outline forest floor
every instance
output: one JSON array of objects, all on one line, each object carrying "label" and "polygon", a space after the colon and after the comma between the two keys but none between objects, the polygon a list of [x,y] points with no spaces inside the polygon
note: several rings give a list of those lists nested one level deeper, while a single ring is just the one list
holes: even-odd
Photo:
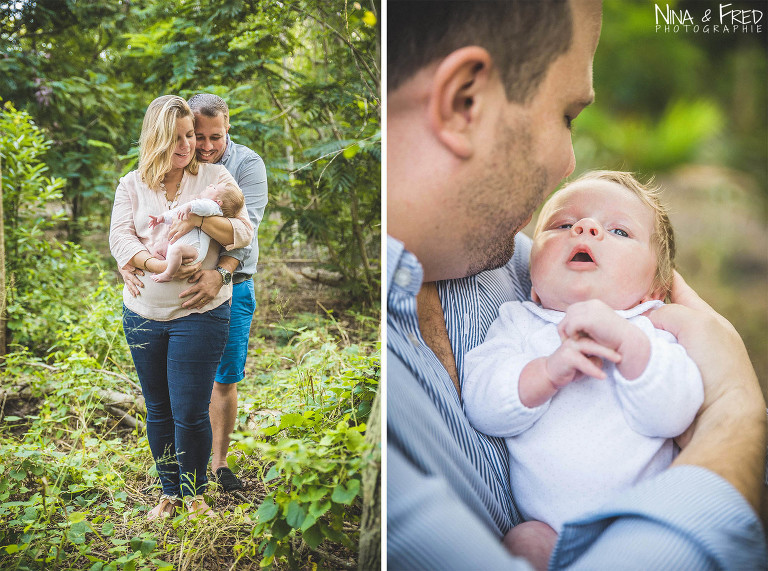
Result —
[{"label": "forest floor", "polygon": [[[359,409],[359,380],[378,374],[379,310],[353,311],[343,291],[303,276],[300,269],[319,266],[305,257],[282,254],[264,260],[255,279],[257,307],[252,325],[245,379],[239,384],[238,439],[230,448],[230,460],[244,484],[243,491],[228,495],[213,485],[206,494],[218,516],[194,523],[183,514],[164,522],[146,522],[146,512],[157,502],[157,480],[143,429],[128,427],[87,394],[98,382],[90,371],[78,379],[67,365],[50,365],[34,359],[4,371],[4,386],[27,386],[24,398],[4,398],[0,419],[0,569],[88,569],[94,571],[125,569],[188,569],[214,571],[225,569],[257,569],[270,562],[273,569],[355,569],[357,565],[357,537],[361,510],[360,495],[339,505],[329,500],[334,484],[324,482],[326,515],[317,515],[325,533],[314,542],[305,541],[305,530],[277,529],[289,500],[299,506],[300,514],[310,514],[318,502],[304,504],[287,480],[282,484],[266,471],[280,461],[281,433],[303,450],[313,452],[321,436],[336,435],[345,405],[327,406],[341,393]],[[298,414],[306,426],[284,429],[264,444],[250,442],[258,430]],[[260,522],[263,501],[284,502],[270,526]],[[328,461],[333,467],[350,465],[350,452],[342,446],[329,451]],[[299,463],[299,473],[307,474],[319,468],[311,455]],[[332,482],[350,482],[356,472],[345,469]],[[121,365],[117,373],[135,379],[132,368]],[[118,381],[117,387],[138,397],[139,392]],[[320,481],[335,472],[315,476]],[[271,548],[275,556],[264,559]],[[271,441],[274,449],[264,452]],[[310,378],[311,387],[301,384]]]}]

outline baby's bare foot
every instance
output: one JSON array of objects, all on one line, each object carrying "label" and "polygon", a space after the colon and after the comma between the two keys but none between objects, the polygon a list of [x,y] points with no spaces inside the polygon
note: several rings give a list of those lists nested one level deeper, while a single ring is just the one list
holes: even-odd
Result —
[{"label": "baby's bare foot", "polygon": [[151,276],[152,280],[159,283],[167,282],[171,281],[171,277],[163,275],[164,274],[155,274]]},{"label": "baby's bare foot", "polygon": [[546,571],[550,557],[557,541],[557,533],[545,523],[537,521],[528,521],[513,527],[504,537],[503,542],[508,551],[514,555],[523,557],[529,561],[537,571]]}]

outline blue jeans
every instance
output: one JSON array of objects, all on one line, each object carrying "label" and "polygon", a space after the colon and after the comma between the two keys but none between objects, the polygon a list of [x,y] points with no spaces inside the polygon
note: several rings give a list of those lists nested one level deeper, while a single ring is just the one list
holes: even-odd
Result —
[{"label": "blue jeans", "polygon": [[207,486],[206,469],[212,445],[212,434],[208,411],[215,373],[228,337],[230,314],[230,303],[226,302],[218,307],[205,313],[196,313],[169,321],[156,321],[147,319],[124,307],[123,326],[141,385],[147,408],[147,436],[160,478],[164,494],[182,497],[200,495]]},{"label": "blue jeans", "polygon": [[236,383],[244,379],[244,370],[248,349],[250,329],[256,305],[253,279],[248,279],[233,286],[233,290],[229,338],[216,374],[215,381],[226,384]]}]

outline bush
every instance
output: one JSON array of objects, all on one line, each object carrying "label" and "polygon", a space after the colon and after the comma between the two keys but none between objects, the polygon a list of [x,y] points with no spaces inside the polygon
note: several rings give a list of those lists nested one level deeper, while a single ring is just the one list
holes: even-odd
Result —
[{"label": "bush", "polygon": [[51,144],[26,112],[18,111],[7,101],[0,112],[0,159],[2,163],[2,181],[6,255],[8,329],[11,343],[33,349],[38,355],[47,351],[52,324],[84,318],[81,292],[84,281],[94,281],[97,274],[95,257],[75,244],[56,241],[55,232],[67,218],[62,195],[64,184],[62,179],[46,176],[48,167],[40,161]]}]

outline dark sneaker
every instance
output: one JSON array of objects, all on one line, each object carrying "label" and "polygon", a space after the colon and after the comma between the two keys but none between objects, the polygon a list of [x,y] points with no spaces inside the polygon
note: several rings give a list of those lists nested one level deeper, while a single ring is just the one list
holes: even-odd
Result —
[{"label": "dark sneaker", "polygon": [[216,470],[215,474],[217,483],[220,484],[225,492],[231,492],[243,489],[243,484],[228,467],[223,467]]}]

